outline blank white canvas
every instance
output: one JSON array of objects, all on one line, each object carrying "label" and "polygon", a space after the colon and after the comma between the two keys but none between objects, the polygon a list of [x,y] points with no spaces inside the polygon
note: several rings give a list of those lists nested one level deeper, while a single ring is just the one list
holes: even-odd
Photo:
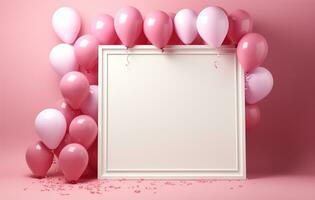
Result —
[{"label": "blank white canvas", "polygon": [[243,73],[238,64],[234,48],[211,49],[204,46],[171,46],[162,51],[152,46],[140,46],[127,50],[122,46],[100,46],[99,89],[99,178],[169,178],[173,179],[180,178],[188,179],[203,178],[245,178],[244,92]]}]

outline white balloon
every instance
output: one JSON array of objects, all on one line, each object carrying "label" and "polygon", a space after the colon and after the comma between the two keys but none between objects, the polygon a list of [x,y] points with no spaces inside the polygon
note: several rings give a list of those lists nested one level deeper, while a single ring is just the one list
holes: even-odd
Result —
[{"label": "white balloon", "polygon": [[54,30],[61,40],[66,43],[72,44],[76,39],[80,31],[81,25],[81,19],[79,15],[76,10],[70,7],[61,7],[54,12],[52,19],[52,25]]},{"label": "white balloon", "polygon": [[55,72],[62,76],[67,73],[73,71],[77,71],[78,69],[78,65],[75,53],[74,47],[71,45],[64,43],[63,44],[59,44],[54,47],[53,48],[50,53],[49,58],[50,63]]},{"label": "white balloon", "polygon": [[175,15],[174,22],[175,30],[178,36],[184,44],[190,44],[194,41],[198,34],[196,26],[196,22],[197,16],[195,12],[193,10],[189,9],[182,9]]},{"label": "white balloon", "polygon": [[50,149],[56,149],[62,140],[66,132],[67,124],[66,120],[64,116],[60,111],[56,109],[48,108],[49,109],[45,109],[38,114],[35,120],[35,128],[37,133],[39,137],[46,146]]}]

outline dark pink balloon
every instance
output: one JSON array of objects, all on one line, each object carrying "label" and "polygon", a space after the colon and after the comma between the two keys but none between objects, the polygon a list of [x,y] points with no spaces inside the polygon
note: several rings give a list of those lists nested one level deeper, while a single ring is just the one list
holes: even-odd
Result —
[{"label": "dark pink balloon", "polygon": [[88,150],[89,156],[89,162],[88,164],[89,168],[95,172],[97,172],[98,160],[98,143],[97,138],[94,143],[92,145]]},{"label": "dark pink balloon", "polygon": [[114,20],[112,16],[105,14],[95,17],[91,24],[90,30],[92,35],[95,36],[98,41],[103,45],[111,45],[116,43],[118,38],[115,31],[114,24]]},{"label": "dark pink balloon", "polygon": [[69,135],[69,133],[66,133],[63,139],[60,143],[56,149],[55,148],[53,152],[58,158],[59,156],[59,155],[62,149],[67,145],[71,143],[73,143],[73,141],[71,141],[71,139]]},{"label": "dark pink balloon", "polygon": [[67,126],[68,128],[70,124],[73,119],[80,114],[80,111],[79,110],[75,110],[70,107],[66,102],[64,99],[59,100],[56,104],[56,107],[55,108],[59,110],[64,116],[66,120],[67,124]]},{"label": "dark pink balloon", "polygon": [[80,72],[82,72],[88,80],[90,85],[98,85],[98,67],[97,65],[91,70],[87,70],[83,68],[80,68]]},{"label": "dark pink balloon", "polygon": [[35,176],[41,178],[41,177],[45,177],[48,171],[52,164],[53,160],[53,155],[52,151],[47,148],[41,141],[38,141],[38,142],[28,147],[27,151],[25,156],[27,164],[34,175]]},{"label": "dark pink balloon", "polygon": [[152,12],[147,15],[146,15],[144,23],[144,32],[149,41],[154,45],[159,48],[161,48],[165,47],[168,43],[170,39],[173,32],[173,22],[170,16],[164,12],[162,11],[157,10]]},{"label": "dark pink balloon", "polygon": [[69,72],[63,76],[60,82],[60,89],[63,96],[67,104],[68,104],[74,109],[79,109],[83,101],[85,100],[89,93],[89,83],[87,79],[82,73],[78,72]]},{"label": "dark pink balloon", "polygon": [[237,48],[237,55],[239,62],[243,68],[245,72],[249,72],[257,67],[262,64],[266,57],[268,52],[268,45],[266,39],[261,35],[257,33],[247,33],[239,42]]},{"label": "dark pink balloon", "polygon": [[91,117],[87,115],[81,115],[75,118],[74,118],[70,125],[69,130],[69,134],[71,139],[74,143],[78,143],[82,145],[87,149],[91,146],[93,142],[94,142],[97,135],[98,129],[97,125],[94,119]]},{"label": "dark pink balloon", "polygon": [[72,143],[73,144],[69,144],[63,148],[59,155],[59,164],[62,171],[65,177],[68,182],[77,182],[87,167],[89,158],[87,150],[81,145],[80,144]]},{"label": "dark pink balloon", "polygon": [[120,40],[125,46],[129,48],[135,45],[136,41],[140,35],[142,31],[143,27],[143,20],[140,12],[135,8],[130,6],[126,6],[126,7],[121,8],[117,13],[114,20],[114,24],[116,32]]},{"label": "dark pink balloon", "polygon": [[89,70],[93,69],[96,65],[98,61],[98,49],[99,41],[92,35],[84,35],[80,37],[79,37],[75,43],[74,45],[75,51],[76,56],[78,64],[82,67],[88,70]]},{"label": "dark pink balloon", "polygon": [[248,131],[256,127],[258,124],[260,120],[260,110],[258,106],[256,105],[246,105],[245,111],[246,113],[246,130]]},{"label": "dark pink balloon", "polygon": [[229,15],[229,27],[228,36],[231,41],[235,44],[237,44],[244,35],[248,33],[252,32],[253,28],[253,21],[250,15],[246,11],[242,10],[236,10]]}]

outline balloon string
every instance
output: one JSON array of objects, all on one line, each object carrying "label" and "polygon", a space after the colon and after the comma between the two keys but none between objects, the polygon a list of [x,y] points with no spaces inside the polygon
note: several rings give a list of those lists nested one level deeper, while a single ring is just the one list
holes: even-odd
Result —
[{"label": "balloon string", "polygon": [[128,71],[128,67],[130,63],[129,59],[130,55],[129,52],[129,48],[126,49],[126,55],[127,53],[126,57],[125,70]]}]

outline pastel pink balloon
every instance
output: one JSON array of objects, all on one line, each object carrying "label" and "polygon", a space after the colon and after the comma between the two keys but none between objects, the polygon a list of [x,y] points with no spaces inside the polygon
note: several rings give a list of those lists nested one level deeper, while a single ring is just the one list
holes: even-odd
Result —
[{"label": "pastel pink balloon", "polygon": [[258,124],[261,118],[260,110],[258,106],[256,105],[246,105],[245,109],[246,115],[246,130],[248,131],[256,127]]},{"label": "pastel pink balloon", "polygon": [[56,149],[55,148],[53,152],[58,158],[59,156],[59,155],[62,149],[69,144],[73,143],[73,141],[72,141],[70,136],[69,133],[66,133],[64,137]]},{"label": "pastel pink balloon", "polygon": [[203,9],[199,14],[196,21],[197,29],[199,34],[202,38],[209,46],[213,48],[217,48],[220,47],[224,40],[226,36],[228,31],[229,23],[228,18],[225,11],[222,8],[218,7],[208,7],[204,9]]},{"label": "pastel pink balloon", "polygon": [[88,164],[89,168],[95,172],[97,172],[98,162],[98,144],[97,137],[95,141],[92,145],[88,150],[89,156],[89,162]]},{"label": "pastel pink balloon", "polygon": [[53,48],[50,53],[49,56],[49,60],[51,65],[55,72],[62,76],[67,73],[73,71],[77,71],[78,69],[78,65],[74,49],[75,48],[71,45],[63,43],[64,44],[59,44],[54,47]]},{"label": "pastel pink balloon", "polygon": [[27,151],[25,156],[27,164],[30,169],[35,177],[39,177],[40,178],[45,177],[48,171],[52,164],[53,160],[53,155],[52,151],[47,148],[42,142],[39,141],[34,144],[28,147]]},{"label": "pastel pink balloon", "polygon": [[74,118],[69,127],[69,134],[72,142],[73,141],[74,142],[82,145],[87,149],[91,146],[93,142],[94,142],[97,135],[98,129],[97,125],[94,119],[91,117],[87,115],[81,115]]},{"label": "pastel pink balloon", "polygon": [[57,148],[57,147],[63,138],[65,134],[67,126],[67,124],[66,120],[64,116],[59,110],[51,108],[47,108],[49,109],[45,109],[38,114],[35,120],[35,128],[38,135],[41,140],[49,149],[53,149]]},{"label": "pastel pink balloon", "polygon": [[266,39],[261,35],[257,33],[249,33],[242,37],[242,38],[239,42],[237,48],[237,55],[239,62],[243,68],[245,72],[248,72],[256,68],[257,66],[262,64],[266,57],[268,52],[268,45]]},{"label": "pastel pink balloon", "polygon": [[81,107],[81,111],[85,114],[90,115],[97,123],[98,119],[98,86],[96,85],[91,85],[89,91],[89,95],[82,104]]},{"label": "pastel pink balloon", "polygon": [[92,21],[90,29],[91,34],[96,37],[97,40],[103,45],[111,45],[116,43],[118,38],[117,37],[114,26],[114,20],[112,16],[105,14],[98,16]]},{"label": "pastel pink balloon", "polygon": [[83,101],[85,100],[89,93],[89,83],[87,79],[82,73],[78,72],[69,72],[63,76],[60,82],[60,89],[63,96],[67,104],[68,104],[74,109],[79,109]]},{"label": "pastel pink balloon", "polygon": [[[183,43],[179,38],[175,30],[175,28],[173,28],[173,31],[170,39],[168,43],[170,45],[182,45]],[[175,27],[174,23],[174,19],[176,14],[172,12],[168,12],[167,14],[169,15],[172,20],[173,24],[173,27]]]},{"label": "pastel pink balloon", "polygon": [[63,148],[59,155],[59,164],[62,171],[65,177],[68,182],[77,182],[87,167],[89,158],[87,150],[81,145],[76,143],[71,143],[73,144],[69,144]]},{"label": "pastel pink balloon", "polygon": [[197,17],[196,13],[193,10],[189,9],[183,9],[178,12],[177,13],[174,19],[175,30],[178,36],[184,44],[190,44],[196,39],[198,32],[197,33],[196,23]]},{"label": "pastel pink balloon", "polygon": [[114,24],[116,32],[120,40],[125,46],[129,48],[135,45],[135,43],[142,31],[143,25],[143,20],[140,12],[135,8],[130,6],[126,6],[126,7],[121,8],[117,13],[114,20]]},{"label": "pastel pink balloon", "polygon": [[253,28],[253,21],[249,13],[243,10],[236,10],[229,15],[229,27],[228,36],[231,41],[236,44],[237,44],[242,37],[246,34],[252,32]]},{"label": "pastel pink balloon", "polygon": [[68,127],[73,119],[81,113],[77,110],[72,109],[66,102],[64,99],[60,99],[62,100],[59,100],[56,104],[55,108],[59,110],[64,116],[66,120],[67,124],[67,128]]},{"label": "pastel pink balloon", "polygon": [[162,48],[166,46],[168,43],[172,35],[173,31],[173,23],[171,17],[166,13],[162,11],[157,10],[152,12],[151,12],[147,15],[146,16],[144,22],[144,32],[149,41],[158,48]]},{"label": "pastel pink balloon", "polygon": [[88,80],[90,85],[98,85],[98,66],[95,67],[91,70],[87,70],[84,68],[80,68],[80,72],[82,72]]},{"label": "pastel pink balloon", "polygon": [[77,40],[74,45],[76,57],[77,57],[77,60],[80,66],[88,70],[90,70],[94,68],[97,64],[98,60],[98,49],[99,41],[92,35],[84,35],[80,37]]},{"label": "pastel pink balloon", "polygon": [[52,17],[52,25],[54,30],[58,36],[62,41],[66,43],[71,44],[75,41],[80,31],[81,25],[81,19],[79,15],[76,10],[70,7],[61,7],[55,11]]},{"label": "pastel pink balloon", "polygon": [[273,79],[272,75],[267,69],[262,67],[258,67],[246,75],[245,86],[245,94],[246,102],[249,104],[254,104],[258,102],[267,96],[271,91],[273,87]]}]

